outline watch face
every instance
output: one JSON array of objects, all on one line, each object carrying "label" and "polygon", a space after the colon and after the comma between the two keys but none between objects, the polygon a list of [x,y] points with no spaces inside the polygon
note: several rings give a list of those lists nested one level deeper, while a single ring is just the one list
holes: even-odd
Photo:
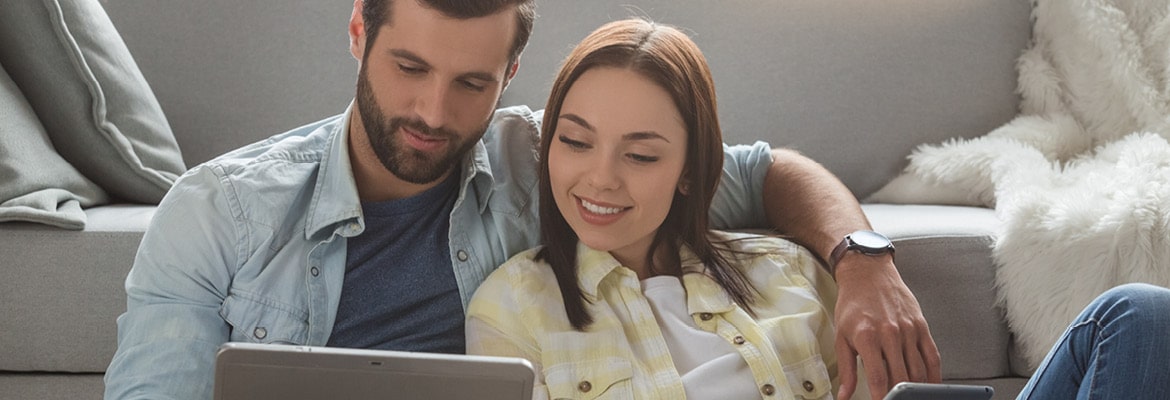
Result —
[{"label": "watch face", "polygon": [[850,234],[850,239],[858,246],[864,249],[879,251],[885,250],[891,244],[888,238],[878,233],[870,231],[858,231]]}]

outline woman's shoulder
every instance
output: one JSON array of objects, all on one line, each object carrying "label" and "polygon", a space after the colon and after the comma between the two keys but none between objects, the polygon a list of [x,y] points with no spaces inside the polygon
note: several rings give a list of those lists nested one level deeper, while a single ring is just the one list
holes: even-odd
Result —
[{"label": "woman's shoulder", "polygon": [[800,245],[784,238],[773,235],[767,235],[755,233],[733,232],[711,230],[711,241],[726,252],[738,254],[737,258],[757,256],[780,255],[794,255],[800,253],[806,253],[811,256],[807,249]]},{"label": "woman's shoulder", "polygon": [[538,257],[541,246],[520,252],[513,256],[491,273],[481,286],[480,290],[497,286],[507,290],[522,289],[531,286],[539,287],[551,282],[555,285],[555,277],[549,264]]},{"label": "woman's shoulder", "polygon": [[544,246],[538,246],[524,251],[520,251],[514,255],[502,264],[496,270],[501,270],[514,271],[514,273],[521,273],[521,271],[528,271],[534,269],[539,269],[548,268],[549,263],[547,263],[542,260],[538,260],[541,250]]},{"label": "woman's shoulder", "polygon": [[821,268],[821,261],[815,254],[799,244],[781,237],[748,233],[712,231],[712,241],[725,259],[747,273],[750,279],[772,279],[767,277],[776,274],[788,274],[795,273],[812,276]]},{"label": "woman's shoulder", "polygon": [[534,248],[516,254],[490,274],[475,291],[468,307],[468,316],[483,319],[500,319],[507,315],[515,316],[526,315],[541,315],[542,307],[552,304],[560,304],[561,300],[558,284],[550,266],[544,261],[538,259],[540,248]]}]

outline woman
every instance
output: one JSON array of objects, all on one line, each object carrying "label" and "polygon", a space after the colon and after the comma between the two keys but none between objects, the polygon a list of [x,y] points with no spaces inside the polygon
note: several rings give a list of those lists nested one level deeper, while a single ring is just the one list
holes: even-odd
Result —
[{"label": "woman", "polygon": [[543,246],[515,256],[487,279],[474,296],[468,311],[468,352],[523,357],[538,367],[537,398],[751,398],[772,397],[831,398],[836,372],[831,313],[836,287],[810,252],[786,241],[709,231],[706,215],[721,174],[723,151],[711,75],[699,49],[679,30],[642,20],[628,20],[606,24],[579,44],[566,61],[554,85],[543,123],[541,150],[541,214]]},{"label": "woman", "polygon": [[[831,320],[837,288],[809,251],[779,239],[709,231],[706,215],[720,176],[723,155],[712,80],[701,52],[686,36],[673,28],[641,20],[626,20],[607,24],[590,35],[569,55],[556,80],[544,116],[541,147],[541,225],[544,246],[516,255],[492,274],[476,292],[467,312],[468,353],[528,358],[537,368],[536,398],[707,399],[783,398],[828,399],[838,387]],[[1115,288],[1095,299],[1070,326],[1020,394],[1019,399],[1170,399],[1170,381],[1163,376],[1170,367],[1170,342],[1163,334],[1170,326],[1170,289],[1133,283]],[[867,393],[854,393],[853,398],[869,398]],[[868,386],[858,381],[859,392]]]}]

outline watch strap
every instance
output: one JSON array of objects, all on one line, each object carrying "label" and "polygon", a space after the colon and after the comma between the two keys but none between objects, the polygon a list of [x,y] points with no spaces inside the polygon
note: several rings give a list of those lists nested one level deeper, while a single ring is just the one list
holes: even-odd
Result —
[{"label": "watch strap", "polygon": [[[827,267],[831,275],[835,277],[837,265],[847,251],[854,250],[866,255],[880,255],[894,252],[894,246],[885,236],[875,232],[869,231],[856,231],[845,236],[835,247],[830,254]],[[859,233],[866,234],[870,236],[876,235],[885,241],[886,245],[883,247],[871,247],[858,244],[853,240],[852,236]]]},{"label": "watch strap", "polygon": [[847,234],[834,248],[831,253],[828,262],[828,270],[830,274],[835,277],[836,275],[836,267],[839,261],[849,249],[851,241]]}]

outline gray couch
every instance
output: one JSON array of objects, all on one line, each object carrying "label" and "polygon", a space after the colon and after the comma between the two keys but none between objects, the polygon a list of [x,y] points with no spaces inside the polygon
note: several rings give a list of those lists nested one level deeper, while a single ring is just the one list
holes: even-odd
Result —
[{"label": "gray couch", "polygon": [[[1009,120],[1017,111],[1014,62],[1031,37],[1028,0],[880,1],[541,0],[536,28],[517,77],[502,102],[543,108],[546,91],[561,57],[591,29],[610,19],[639,15],[686,27],[706,53],[716,76],[722,121],[728,143],[762,141],[799,150],[829,167],[862,199],[899,173],[914,145],[981,135]],[[189,167],[233,148],[342,111],[352,96],[356,64],[347,51],[346,27],[352,2],[308,0],[228,0],[178,1],[119,0],[102,2],[163,107]],[[71,399],[100,397],[102,375],[116,347],[116,317],[126,308],[122,284],[154,209],[149,205],[117,204],[87,209],[88,225],[79,232],[26,223],[0,223],[0,258],[5,278],[0,284],[0,398]],[[1013,397],[1025,381],[1026,369],[1014,355],[1013,338],[997,306],[990,246],[998,222],[992,210],[949,206],[868,204],[864,207],[875,228],[896,240],[899,272],[920,301],[943,357],[945,380],[994,384],[1001,399]]]}]

